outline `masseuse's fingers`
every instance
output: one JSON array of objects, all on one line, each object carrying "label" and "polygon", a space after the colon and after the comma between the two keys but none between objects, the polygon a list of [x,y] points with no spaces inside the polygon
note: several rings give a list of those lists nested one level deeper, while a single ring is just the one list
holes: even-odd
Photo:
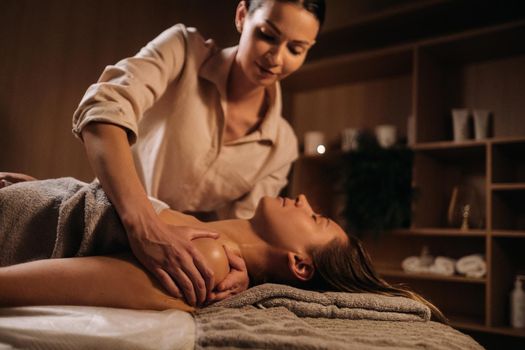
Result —
[{"label": "masseuse's fingers", "polygon": [[247,269],[244,259],[240,256],[236,254],[235,253],[232,249],[225,245],[223,245],[223,247],[228,258],[230,267],[237,270],[242,270],[246,271]]},{"label": "masseuse's fingers", "polygon": [[170,277],[176,280],[181,291],[184,295],[184,297],[187,303],[192,306],[197,306],[197,297],[191,281],[187,275],[185,271],[180,268],[176,268],[169,271]]},{"label": "masseuse's fingers", "polygon": [[215,291],[210,293],[206,302],[206,305],[208,305],[225,299],[239,293],[236,293],[231,290],[228,290],[220,292],[215,292]]},{"label": "masseuse's fingers", "polygon": [[229,261],[230,269],[229,273],[222,282],[218,284],[214,291],[209,294],[207,301],[208,304],[222,300],[239,293],[247,289],[249,285],[249,279],[246,266],[244,259],[236,254],[229,248],[227,246],[223,246]]},{"label": "masseuse's fingers", "polygon": [[176,285],[171,277],[167,272],[162,269],[157,267],[158,268],[153,269],[153,272],[158,281],[160,281],[163,286],[168,292],[171,295],[177,298],[183,298],[183,296],[179,289]]},{"label": "masseuse's fingers", "polygon": [[[193,258],[193,262],[195,266],[200,273],[200,275],[192,275],[191,272],[189,276],[192,281],[197,290],[196,291],[199,301],[202,305],[206,299],[207,294],[209,294],[214,287],[215,283],[215,277],[213,271],[208,266],[204,257],[200,251],[192,247],[190,254]],[[191,231],[191,240],[202,238],[210,238],[215,239],[219,238],[219,234],[215,232],[193,228]],[[195,284],[200,278],[201,276],[204,281],[203,289],[200,284]]]},{"label": "masseuse's fingers", "polygon": [[223,281],[218,284],[216,288],[220,292],[228,290],[232,290],[237,293],[238,293],[248,288],[249,283],[249,279],[246,265],[244,259],[236,254],[229,248],[227,246],[223,246],[226,254],[228,258],[230,267],[230,272]]},{"label": "masseuse's fingers", "polygon": [[203,290],[198,292],[203,292],[203,294],[199,294],[199,301],[201,305],[206,301],[207,297],[213,288],[215,284],[215,277],[213,271],[208,268],[206,262],[205,264],[204,256],[198,251],[194,258],[194,263],[197,268],[201,273],[205,283]]},{"label": "masseuse's fingers", "polygon": [[[180,288],[191,305],[200,305],[204,303],[209,289],[213,288],[214,278],[213,271],[207,266],[205,258],[201,253],[190,241],[185,244],[185,251],[181,254],[177,255],[168,268],[173,269],[173,266],[178,266],[173,270],[168,270]],[[204,237],[210,237],[210,232],[198,233],[193,232],[193,236]],[[192,233],[193,229],[187,229]]]}]

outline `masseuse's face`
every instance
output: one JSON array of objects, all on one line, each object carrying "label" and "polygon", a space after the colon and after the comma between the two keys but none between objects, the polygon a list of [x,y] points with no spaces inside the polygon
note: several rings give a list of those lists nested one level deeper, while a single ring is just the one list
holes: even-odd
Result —
[{"label": "masseuse's face", "polygon": [[273,246],[294,252],[307,253],[311,247],[321,247],[329,243],[334,239],[339,239],[343,242],[346,241],[347,237],[343,229],[331,220],[314,212],[303,194],[296,198],[298,199],[265,197],[260,201],[255,214],[251,222],[264,240]]},{"label": "masseuse's face", "polygon": [[314,44],[319,28],[319,23],[314,15],[297,4],[269,0],[264,1],[263,5],[250,14],[242,1],[238,7],[236,19],[238,25],[242,29],[237,60],[246,76],[253,84],[267,86],[286,77],[300,68],[304,61],[309,48]]}]

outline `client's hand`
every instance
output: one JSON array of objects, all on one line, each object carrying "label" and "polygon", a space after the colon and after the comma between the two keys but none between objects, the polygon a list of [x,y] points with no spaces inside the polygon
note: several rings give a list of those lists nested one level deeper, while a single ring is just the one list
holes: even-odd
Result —
[{"label": "client's hand", "polygon": [[224,249],[228,258],[230,267],[230,271],[223,281],[220,282],[212,292],[208,295],[207,304],[210,304],[222,300],[239,293],[247,289],[249,285],[249,278],[246,265],[244,259],[236,254],[228,247],[224,245]]},{"label": "client's hand", "polygon": [[170,225],[156,219],[146,220],[146,225],[127,227],[129,240],[132,251],[139,261],[152,273],[168,292],[172,296],[180,298],[184,297],[187,303],[192,306],[202,305],[206,300],[206,296],[212,289],[214,285],[214,273],[207,265],[203,256],[193,245],[192,240],[199,238],[218,238],[218,234],[200,229]]},{"label": "client's hand", "polygon": [[14,183],[26,181],[32,181],[37,179],[35,178],[25,174],[18,173],[4,172],[0,172],[0,188],[1,188],[5,187],[11,183]]}]

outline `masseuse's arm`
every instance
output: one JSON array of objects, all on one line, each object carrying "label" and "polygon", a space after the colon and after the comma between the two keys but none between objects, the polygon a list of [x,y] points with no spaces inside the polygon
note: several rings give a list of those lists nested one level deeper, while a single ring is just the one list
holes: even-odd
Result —
[{"label": "masseuse's arm", "polygon": [[107,66],[96,84],[90,86],[74,114],[73,121],[73,132],[83,139],[93,170],[122,218],[134,253],[172,295],[177,296],[182,292],[189,304],[203,303],[213,283],[213,275],[191,243],[192,238],[213,235],[205,232],[188,228],[169,226],[159,221],[155,215],[136,172],[129,144],[134,142],[138,135],[138,125],[143,115],[165,92],[168,85],[177,80],[186,65],[189,31],[182,25],[175,25],[162,33],[139,51],[135,56],[123,60],[114,65]]},{"label": "masseuse's arm", "polygon": [[205,301],[207,294],[211,292],[214,281],[213,272],[207,264],[201,254],[192,243],[194,239],[204,237],[216,238],[218,234],[192,228],[167,225],[159,219],[152,206],[139,179],[134,163],[126,132],[123,128],[110,124],[92,122],[83,129],[82,136],[89,160],[104,189],[117,211],[126,229],[131,247],[135,255],[139,260],[161,283],[172,296],[181,296],[181,291],[188,303],[192,305],[201,304]]},{"label": "masseuse's arm", "polygon": [[[171,297],[132,255],[122,256],[108,257],[87,257],[41,260],[0,268],[0,307],[11,306],[46,305],[71,305],[117,307],[121,308],[163,310],[172,308],[187,311],[193,311],[192,307],[188,306],[183,300]],[[216,240],[208,239],[198,239],[197,244],[198,248],[206,257],[209,263],[214,267],[214,271],[219,281],[228,274],[228,264],[224,248]]]},{"label": "masseuse's arm", "polygon": [[73,132],[82,138],[92,168],[119,214],[126,229],[132,250],[141,263],[158,279],[171,295],[176,296],[183,294],[188,302],[193,305],[203,302],[213,283],[213,275],[191,243],[192,238],[213,235],[193,229],[169,226],[159,221],[150,204],[136,172],[130,146],[138,136],[138,125],[143,115],[164,93],[168,85],[177,79],[185,65],[187,31],[182,25],[176,25],[163,32],[144,47],[134,56],[120,61],[105,68],[97,83],[89,87],[73,116]]}]

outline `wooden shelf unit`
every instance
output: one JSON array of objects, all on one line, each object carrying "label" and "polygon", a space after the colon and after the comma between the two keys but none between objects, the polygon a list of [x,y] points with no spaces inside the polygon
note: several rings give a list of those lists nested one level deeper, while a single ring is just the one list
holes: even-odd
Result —
[{"label": "wooden shelf unit", "polygon": [[414,273],[406,272],[401,269],[379,269],[378,272],[382,275],[387,277],[391,277],[407,279],[413,279],[432,280],[444,282],[472,283],[477,284],[486,284],[486,278],[472,278],[461,276],[456,275],[450,276],[445,276],[437,274],[425,273]]},{"label": "wooden shelf unit", "polygon": [[[525,331],[510,328],[509,294],[516,274],[525,272],[525,157],[525,44],[525,20],[518,20],[510,23],[464,31],[445,36],[373,50],[321,59],[309,64],[283,84],[289,114],[294,116],[292,122],[301,140],[306,130],[324,130],[331,148],[325,156],[302,156],[294,167],[290,190],[292,196],[305,192],[316,209],[338,220],[344,200],[340,193],[342,151],[336,151],[339,132],[344,128],[372,129],[379,124],[394,124],[401,136],[413,140],[411,146],[415,153],[413,181],[419,197],[414,203],[411,227],[381,236],[379,240],[365,238],[364,242],[377,268],[386,279],[394,283],[401,282],[421,293],[449,315],[454,326],[465,330],[516,337],[525,337]],[[407,274],[401,270],[401,262],[405,257],[419,254],[423,246],[429,246],[431,254],[448,256],[457,259],[468,254],[483,254],[487,264],[487,275],[481,279],[471,279],[460,276],[445,277],[426,274]],[[491,133],[487,139],[452,142],[451,108],[488,109],[493,112]],[[475,195],[476,213],[471,214],[470,230],[461,230],[456,222],[453,227],[448,219],[450,197],[455,186],[470,188]],[[407,130],[413,119],[413,131]]]},{"label": "wooden shelf unit", "polygon": [[525,11],[524,3],[519,0],[507,0],[504,6],[495,6],[489,2],[484,1],[456,0],[399,0],[397,1],[371,1],[367,6],[370,11],[352,11],[351,5],[346,15],[345,26],[321,33],[318,43],[313,47],[310,58],[316,60],[325,57],[368,50],[379,47],[390,46],[436,36],[497,24],[523,18]]}]

